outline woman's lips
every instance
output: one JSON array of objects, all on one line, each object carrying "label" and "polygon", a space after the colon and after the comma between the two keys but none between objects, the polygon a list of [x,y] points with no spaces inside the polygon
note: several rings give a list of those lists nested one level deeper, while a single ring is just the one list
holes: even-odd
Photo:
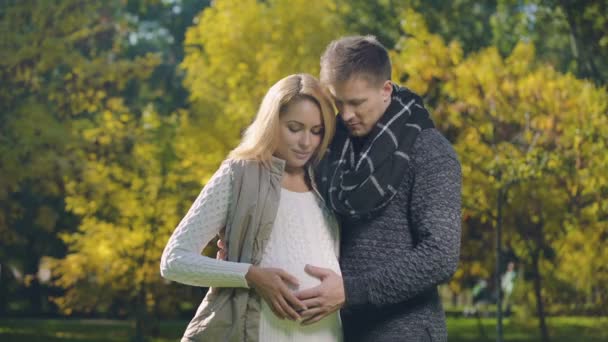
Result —
[{"label": "woman's lips", "polygon": [[308,159],[310,157],[311,153],[309,152],[304,152],[294,151],[294,153],[298,159]]}]

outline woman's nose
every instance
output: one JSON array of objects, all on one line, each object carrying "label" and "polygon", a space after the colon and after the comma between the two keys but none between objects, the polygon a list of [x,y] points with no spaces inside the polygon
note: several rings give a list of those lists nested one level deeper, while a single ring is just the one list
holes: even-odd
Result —
[{"label": "woman's nose", "polygon": [[302,134],[302,135],[299,142],[301,147],[309,147],[311,143],[311,134],[308,132],[306,132]]}]

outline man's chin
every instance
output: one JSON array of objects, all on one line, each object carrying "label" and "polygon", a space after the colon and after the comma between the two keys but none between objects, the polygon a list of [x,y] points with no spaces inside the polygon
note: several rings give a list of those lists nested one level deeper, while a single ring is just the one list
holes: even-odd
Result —
[{"label": "man's chin", "polygon": [[362,137],[366,136],[369,132],[367,132],[362,129],[348,129],[350,135],[354,137]]}]

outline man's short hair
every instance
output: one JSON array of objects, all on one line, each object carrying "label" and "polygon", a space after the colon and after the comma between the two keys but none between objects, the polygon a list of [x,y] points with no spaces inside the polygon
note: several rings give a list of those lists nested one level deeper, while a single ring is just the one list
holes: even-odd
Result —
[{"label": "man's short hair", "polygon": [[332,41],[327,47],[321,58],[321,63],[320,79],[323,84],[333,84],[346,81],[355,75],[364,77],[374,83],[379,84],[391,79],[391,64],[387,49],[373,36],[369,35],[365,36],[351,36],[345,37]]}]

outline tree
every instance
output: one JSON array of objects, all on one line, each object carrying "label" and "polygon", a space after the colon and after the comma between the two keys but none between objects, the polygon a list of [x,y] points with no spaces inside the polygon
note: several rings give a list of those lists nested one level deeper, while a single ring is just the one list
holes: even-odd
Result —
[{"label": "tree", "polygon": [[402,13],[407,10],[413,10],[423,16],[428,24],[428,31],[440,35],[445,39],[449,41],[455,40],[459,41],[464,51],[468,53],[492,44],[492,35],[491,18],[496,15],[497,7],[496,1],[486,1],[482,2],[470,0],[446,1],[428,1],[412,0],[402,1],[380,0],[375,1],[353,0],[349,1],[337,1],[338,7],[342,10],[345,23],[348,33],[365,34],[373,34],[388,48],[393,48],[404,34],[401,24]]},{"label": "tree", "polygon": [[[177,66],[183,55],[183,32],[206,2],[187,0],[163,1],[135,1],[100,3],[89,1],[68,1],[38,5],[31,2],[4,4],[0,12],[2,31],[11,33],[2,36],[3,58],[1,73],[2,125],[0,200],[3,209],[0,215],[0,231],[3,237],[0,252],[3,261],[25,275],[20,287],[6,286],[11,269],[2,264],[2,291],[0,303],[18,300],[22,288],[28,290],[22,295],[32,301],[30,314],[38,314],[48,306],[47,297],[53,295],[62,312],[67,314],[87,312],[124,316],[137,314],[145,316],[148,308],[167,314],[175,313],[178,302],[187,297],[158,279],[150,285],[142,280],[154,276],[153,265],[160,257],[159,247],[146,242],[148,251],[143,255],[136,249],[126,258],[137,259],[149,276],[132,279],[137,296],[133,296],[94,281],[100,276],[92,272],[103,268],[89,268],[84,280],[68,269],[77,262],[94,264],[98,255],[81,249],[96,243],[106,243],[94,229],[89,233],[91,211],[77,211],[72,203],[80,201],[104,202],[88,193],[73,193],[74,188],[91,189],[103,182],[111,182],[110,173],[93,175],[91,167],[94,158],[97,167],[133,169],[131,146],[134,140],[145,139],[147,144],[152,144],[150,134],[135,136],[135,126],[147,124],[141,122],[142,113],[152,113],[174,130],[186,101]],[[48,266],[49,256],[56,278],[52,285],[65,285],[68,289],[64,297],[59,289],[38,286],[38,265]],[[97,212],[96,220],[105,224],[116,221],[115,213]],[[141,305],[143,294],[148,292],[163,298],[153,305]],[[200,186],[200,181],[178,189],[180,197]],[[129,131],[130,138],[120,137],[118,132],[107,132],[120,127]],[[91,297],[89,289],[102,289],[98,298]],[[142,234],[148,233],[148,226],[134,227]],[[114,138],[125,146],[115,145],[107,141]],[[99,306],[92,308],[91,301],[95,299]],[[60,261],[69,249],[69,257]],[[108,195],[98,190],[100,198]],[[145,319],[139,318],[138,329]],[[154,177],[143,181],[154,183]],[[74,297],[82,300],[75,304]]]},{"label": "tree", "polygon": [[186,72],[185,85],[190,92],[193,114],[189,119],[191,128],[184,135],[184,148],[181,152],[189,155],[193,163],[193,171],[199,179],[207,179],[231,148],[235,147],[240,138],[241,131],[252,121],[263,96],[271,85],[288,74],[303,72],[318,75],[319,57],[329,41],[341,35],[344,30],[334,2],[317,0],[275,1],[261,2],[250,0],[243,1],[223,0],[216,2],[202,12],[196,25],[187,30],[185,43],[187,48],[182,66]]},{"label": "tree", "polygon": [[158,271],[158,263],[165,243],[166,231],[174,226],[180,217],[178,212],[183,194],[179,191],[185,186],[181,181],[180,172],[175,170],[179,164],[173,146],[178,125],[177,116],[163,117],[158,115],[150,105],[140,117],[132,115],[120,100],[116,100],[110,108],[88,125],[82,127],[84,136],[100,144],[82,152],[86,161],[80,177],[67,182],[67,205],[69,210],[80,217],[82,221],[75,234],[65,234],[61,237],[69,248],[67,257],[53,261],[53,269],[57,275],[56,284],[67,290],[64,295],[55,300],[67,314],[73,310],[86,311],[107,311],[117,301],[125,302],[129,313],[136,317],[136,337],[139,341],[144,335],[158,333],[157,315],[163,308],[178,302],[178,298],[169,297]]},{"label": "tree", "polygon": [[103,4],[98,2],[68,0],[58,4],[50,2],[39,3],[34,1],[2,2],[0,13],[0,29],[3,33],[0,42],[0,120],[4,123],[0,127],[0,232],[1,236],[0,252],[3,256],[3,270],[14,268],[23,275],[22,286],[25,291],[24,297],[29,301],[29,313],[37,313],[42,310],[49,292],[41,288],[37,275],[42,255],[61,256],[66,251],[57,236],[58,232],[74,230],[78,220],[64,209],[65,177],[73,177],[78,171],[80,161],[72,151],[79,149],[80,135],[73,128],[73,122],[92,117],[106,106],[108,100],[123,91],[129,79],[141,77],[150,71],[157,59],[153,56],[143,56],[134,60],[117,60],[124,28],[114,15],[114,3]]},{"label": "tree", "polygon": [[598,84],[606,84],[608,77],[608,69],[603,61],[608,60],[608,30],[606,25],[608,9],[608,1],[532,0],[522,1],[508,0],[498,1],[497,15],[493,17],[492,23],[494,44],[500,48],[501,52],[508,53],[520,41],[532,42],[537,48],[539,58],[553,65],[559,70],[565,72],[573,72],[579,77],[593,80]]}]

